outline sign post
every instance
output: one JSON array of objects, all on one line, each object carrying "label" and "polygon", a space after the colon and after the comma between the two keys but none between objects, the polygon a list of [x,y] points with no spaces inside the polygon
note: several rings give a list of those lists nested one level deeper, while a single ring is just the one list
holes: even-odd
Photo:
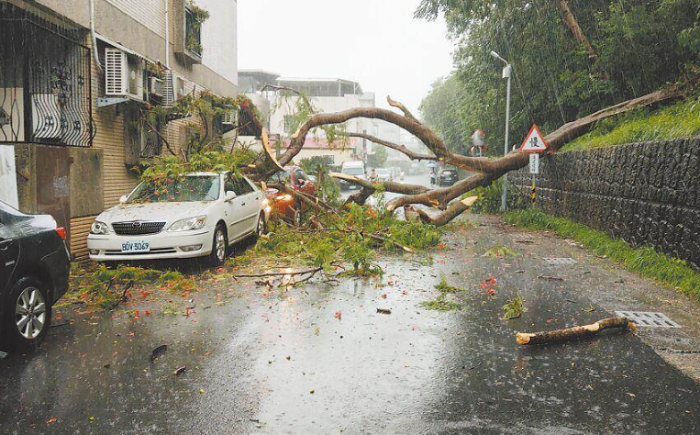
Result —
[{"label": "sign post", "polygon": [[539,129],[536,125],[533,125],[519,151],[530,154],[529,165],[530,172],[532,175],[531,201],[533,206],[534,206],[537,196],[537,190],[536,175],[540,173],[540,154],[546,151],[549,147],[547,143],[544,139]]}]

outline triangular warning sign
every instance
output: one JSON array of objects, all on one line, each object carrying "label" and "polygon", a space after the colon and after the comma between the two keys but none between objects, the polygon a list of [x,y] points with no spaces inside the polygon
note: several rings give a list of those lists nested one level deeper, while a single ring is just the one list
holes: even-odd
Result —
[{"label": "triangular warning sign", "polygon": [[522,145],[519,151],[526,153],[539,153],[543,152],[547,150],[549,146],[543,137],[537,125],[533,125],[530,131]]}]

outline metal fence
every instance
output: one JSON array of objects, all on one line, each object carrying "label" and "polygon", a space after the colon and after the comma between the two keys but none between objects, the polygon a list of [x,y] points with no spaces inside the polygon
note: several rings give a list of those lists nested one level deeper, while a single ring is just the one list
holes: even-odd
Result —
[{"label": "metal fence", "polygon": [[89,48],[81,44],[83,34],[80,30],[67,29],[0,2],[0,143],[34,143],[60,146],[91,147],[94,134],[94,125],[92,115],[91,72],[91,53]]}]

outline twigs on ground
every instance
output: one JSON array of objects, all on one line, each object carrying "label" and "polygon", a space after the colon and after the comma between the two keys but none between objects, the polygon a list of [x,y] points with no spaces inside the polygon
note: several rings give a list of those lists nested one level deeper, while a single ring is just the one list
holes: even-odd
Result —
[{"label": "twigs on ground", "polygon": [[295,276],[300,275],[313,274],[317,273],[323,269],[317,266],[317,268],[297,270],[288,270],[277,272],[268,272],[256,274],[236,274],[234,278],[258,278],[267,277],[290,276]]}]

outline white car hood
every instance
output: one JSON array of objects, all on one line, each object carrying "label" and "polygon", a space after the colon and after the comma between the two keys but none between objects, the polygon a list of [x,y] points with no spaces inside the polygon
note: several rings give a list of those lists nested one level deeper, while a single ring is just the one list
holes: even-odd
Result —
[{"label": "white car hood", "polygon": [[117,206],[107,210],[97,217],[95,220],[109,224],[117,222],[146,221],[173,223],[178,220],[206,215],[206,211],[214,203],[210,202],[168,202],[164,203],[130,204]]}]

